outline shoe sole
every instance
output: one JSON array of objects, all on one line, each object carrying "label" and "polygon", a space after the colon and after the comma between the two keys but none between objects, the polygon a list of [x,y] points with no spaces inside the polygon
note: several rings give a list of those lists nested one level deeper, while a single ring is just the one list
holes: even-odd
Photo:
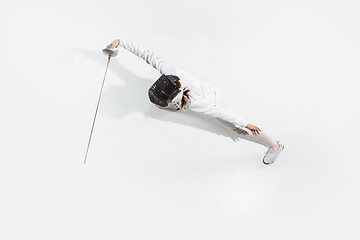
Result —
[{"label": "shoe sole", "polygon": [[[264,155],[263,162],[265,165],[269,165],[273,164],[276,160],[271,163],[268,163],[264,162],[264,160],[265,156]],[[281,151],[285,150],[284,149],[284,144],[283,147]]]}]

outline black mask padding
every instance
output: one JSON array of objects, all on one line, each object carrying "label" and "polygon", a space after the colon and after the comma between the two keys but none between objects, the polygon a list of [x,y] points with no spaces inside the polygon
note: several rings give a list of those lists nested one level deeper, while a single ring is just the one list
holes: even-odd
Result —
[{"label": "black mask padding", "polygon": [[163,74],[150,88],[148,91],[148,95],[150,100],[152,103],[162,107],[166,107],[175,97],[180,91],[181,90],[177,87]]}]

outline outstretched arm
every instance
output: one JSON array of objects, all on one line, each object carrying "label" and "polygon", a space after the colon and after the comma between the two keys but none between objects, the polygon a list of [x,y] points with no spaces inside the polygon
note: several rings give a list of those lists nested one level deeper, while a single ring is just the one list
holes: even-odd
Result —
[{"label": "outstretched arm", "polygon": [[136,55],[140,58],[146,61],[146,63],[150,64],[162,74],[171,74],[175,69],[175,67],[171,65],[162,59],[158,57],[155,53],[149,50],[141,48],[142,47],[137,46],[130,42],[126,40],[121,39],[116,39],[110,44],[115,47],[119,45],[125,49],[131,52]]}]

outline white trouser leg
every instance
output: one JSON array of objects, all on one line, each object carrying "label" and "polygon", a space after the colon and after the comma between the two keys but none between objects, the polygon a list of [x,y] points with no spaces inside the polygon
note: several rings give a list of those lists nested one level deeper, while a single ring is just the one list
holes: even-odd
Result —
[{"label": "white trouser leg", "polygon": [[239,137],[262,145],[268,148],[271,147],[277,147],[278,145],[275,139],[274,139],[269,136],[261,128],[260,134],[256,135],[253,134],[251,130],[247,129],[248,128],[237,127],[233,124],[229,122],[225,121],[221,119],[215,118],[220,124],[229,129],[232,131],[236,132],[239,136]]}]

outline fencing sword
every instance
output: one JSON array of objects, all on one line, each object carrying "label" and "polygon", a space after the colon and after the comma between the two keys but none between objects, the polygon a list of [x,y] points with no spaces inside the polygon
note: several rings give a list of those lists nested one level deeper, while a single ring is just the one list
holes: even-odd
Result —
[{"label": "fencing sword", "polygon": [[111,57],[115,57],[118,53],[118,49],[111,45],[107,45],[106,47],[102,49],[103,53],[106,55],[108,55],[108,59],[104,76],[98,100],[94,117],[91,130],[86,153],[85,157],[84,164],[86,163],[88,153],[91,140],[95,123],[99,106],[102,93],[105,80],[109,64]]}]

